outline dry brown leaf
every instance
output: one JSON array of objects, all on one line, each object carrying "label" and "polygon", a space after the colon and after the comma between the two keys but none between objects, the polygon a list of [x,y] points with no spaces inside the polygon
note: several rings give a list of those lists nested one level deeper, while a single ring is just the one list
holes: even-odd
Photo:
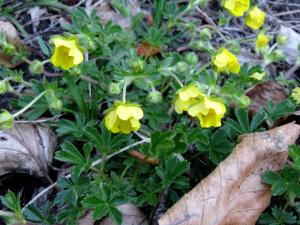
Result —
[{"label": "dry brown leaf", "polygon": [[276,82],[272,81],[266,81],[257,84],[250,89],[246,94],[252,101],[251,105],[249,106],[249,110],[251,114],[255,114],[254,113],[259,111],[261,107],[265,106],[269,100],[270,100],[275,103],[279,102],[287,98],[288,97],[285,91],[284,86]]},{"label": "dry brown leaf", "polygon": [[52,131],[47,127],[38,125],[24,124],[16,124],[12,129],[5,131],[0,131],[0,175],[15,171],[24,172],[28,172],[35,175],[40,176],[47,174],[48,170],[48,166],[52,160],[53,153],[56,145],[56,137]]},{"label": "dry brown leaf", "polygon": [[233,152],[206,178],[201,181],[195,188],[188,193],[162,216],[159,221],[159,225],[254,225],[261,213],[269,205],[272,193],[270,187],[262,182],[261,175],[266,171],[270,170],[275,171],[280,169],[285,165],[288,154],[288,145],[293,144],[299,136],[300,132],[300,126],[294,123],[292,123],[264,132],[255,133],[242,136],[241,141],[235,148]]},{"label": "dry brown leaf", "polygon": [[[10,22],[0,21],[0,32],[2,32],[5,34],[7,41],[7,42],[12,44],[17,48],[22,48],[24,47],[22,42],[20,39],[16,29],[15,28]],[[17,65],[12,64],[12,59],[10,56],[4,55],[0,48],[0,65],[4,65],[10,68],[11,68]]]},{"label": "dry brown leaf", "polygon": [[[123,216],[123,220],[122,225],[148,225],[147,220],[144,214],[134,205],[130,203],[122,205],[121,205],[117,207],[120,212],[121,212]],[[96,222],[94,223],[92,218],[92,214],[93,213],[89,212],[79,220],[77,224],[80,225],[115,225],[110,217],[105,218],[105,219],[100,222]]]},{"label": "dry brown leaf", "polygon": [[145,41],[141,43],[137,46],[137,55],[142,56],[148,57],[151,56],[155,55],[159,53],[160,53],[161,50],[160,46],[152,46],[146,41]]},{"label": "dry brown leaf", "polygon": [[[109,21],[116,23],[125,29],[130,29],[131,24],[128,18],[124,18],[121,14],[113,9],[110,3],[111,2],[107,0],[103,0],[96,8],[97,14],[99,17],[102,23],[105,24]],[[132,10],[131,13],[132,16],[136,16],[139,13],[143,13],[145,16],[149,24],[153,23],[151,15],[146,11],[141,9],[140,2],[141,1],[135,0],[131,0],[127,2],[130,4]]]}]

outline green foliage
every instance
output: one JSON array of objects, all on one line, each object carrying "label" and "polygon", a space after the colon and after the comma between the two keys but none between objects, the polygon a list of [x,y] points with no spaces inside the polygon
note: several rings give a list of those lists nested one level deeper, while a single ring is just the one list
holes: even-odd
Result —
[{"label": "green foliage", "polygon": [[286,212],[281,208],[279,208],[275,206],[275,207],[272,208],[272,214],[267,213],[263,213],[259,221],[261,224],[272,225],[279,225],[292,224],[296,224],[297,222],[296,216],[293,215],[293,213]]},{"label": "green foliage", "polygon": [[[62,25],[64,38],[76,39],[84,61],[68,70],[61,70],[48,62],[56,49],[53,43],[36,35],[36,48],[40,50],[38,55],[33,51],[21,50],[10,44],[5,34],[0,34],[0,51],[6,50],[12,58],[21,64],[11,70],[2,65],[0,69],[2,88],[9,94],[20,95],[16,87],[21,87],[25,90],[19,98],[11,98],[9,108],[17,112],[25,108],[24,112],[16,117],[28,120],[45,120],[47,124],[55,129],[59,139],[59,148],[55,154],[58,165],[63,165],[71,171],[64,175],[58,174],[57,188],[42,207],[30,205],[21,210],[20,196],[9,191],[1,200],[10,215],[4,216],[8,224],[18,223],[55,224],[76,225],[78,219],[90,210],[94,220],[99,220],[109,215],[116,224],[122,224],[122,215],[116,207],[126,203],[133,203],[152,216],[160,208],[161,198],[166,199],[165,207],[169,207],[212,170],[230,154],[240,135],[269,129],[281,117],[295,111],[296,107],[295,103],[288,99],[275,104],[270,102],[254,115],[249,118],[248,109],[251,100],[246,94],[247,90],[260,81],[252,77],[255,72],[263,73],[265,66],[281,58],[276,45],[266,52],[256,52],[260,59],[264,61],[261,65],[241,65],[239,73],[234,75],[226,72],[219,72],[214,64],[215,56],[221,48],[226,48],[237,55],[239,49],[252,40],[227,40],[228,33],[206,24],[207,20],[183,19],[190,11],[207,6],[208,0],[175,1],[167,0],[139,1],[144,4],[141,10],[129,0],[115,0],[109,1],[115,13],[119,13],[122,19],[120,24],[110,21],[104,24],[97,15],[97,10],[78,7],[71,8],[56,0],[27,1],[18,3],[12,8],[5,2],[0,0],[0,11],[2,16],[13,19],[19,31],[26,37],[26,31],[11,17],[7,17],[19,8],[23,10],[31,5],[51,6],[49,13],[63,11],[70,14],[70,22]],[[292,162],[281,171],[264,173],[263,180],[272,187],[273,195],[282,202],[287,203],[285,207],[273,207],[272,212],[263,214],[261,224],[295,224],[299,219],[293,213],[300,212],[299,199],[300,147],[290,145],[289,154]],[[201,128],[197,115],[193,118],[184,112],[180,115],[174,113],[174,101],[181,88],[192,83],[198,87],[202,94],[188,103],[192,105],[204,95],[219,99],[227,107],[227,112],[222,119],[226,122],[221,127]],[[105,117],[116,101],[139,104],[144,115],[138,122],[129,117],[128,121],[121,119],[118,115],[112,116],[112,120],[123,125],[134,124],[139,127],[138,131],[127,134],[114,133],[109,131],[105,123]],[[36,59],[45,69],[43,77],[32,76],[25,63],[32,64]],[[226,26],[232,19],[222,11],[218,13],[219,26]],[[291,90],[297,83],[286,79],[283,74],[275,79]],[[207,117],[213,120],[215,110],[208,109]],[[127,153],[134,149],[139,156],[134,157]],[[232,104],[237,105],[233,114],[229,108]],[[262,80],[267,81],[271,78],[267,74]],[[153,14],[145,15],[144,9]],[[26,108],[32,101],[36,101],[30,107]]]},{"label": "green foliage", "polygon": [[234,119],[228,118],[226,121],[226,125],[235,131],[238,135],[245,134],[255,132],[265,120],[266,119],[266,115],[263,113],[256,113],[253,117],[250,123],[248,113],[248,111],[244,109],[239,109],[238,107],[235,111],[235,116],[236,114],[237,121],[233,120]]},{"label": "green foliage", "polygon": [[9,191],[8,191],[5,196],[1,196],[0,199],[3,205],[13,212],[11,213],[13,214],[8,213],[7,215],[2,215],[6,223],[6,224],[11,225],[18,223],[16,224],[26,224],[26,222],[23,216],[22,210],[20,205],[20,195],[15,195],[13,192]]}]

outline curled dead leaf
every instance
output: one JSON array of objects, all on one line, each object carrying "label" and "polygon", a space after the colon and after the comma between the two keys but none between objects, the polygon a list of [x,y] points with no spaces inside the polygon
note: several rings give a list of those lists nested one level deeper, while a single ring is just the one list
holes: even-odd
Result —
[{"label": "curled dead leaf", "polygon": [[[21,40],[20,39],[16,29],[15,28],[10,22],[0,21],[0,32],[5,34],[6,39],[8,43],[12,44],[17,48],[24,48],[24,46]],[[12,57],[8,56],[3,53],[1,49],[0,50],[0,65],[4,65],[10,68],[15,67],[13,66],[17,66],[12,63]]]},{"label": "curled dead leaf", "polygon": [[[123,216],[123,220],[122,225],[148,225],[147,220],[144,214],[134,205],[130,203],[122,205],[121,205],[117,207],[120,212],[121,212]],[[92,214],[93,213],[89,212],[79,220],[77,224],[80,225],[115,225],[111,218],[109,217],[106,218],[100,222],[96,222],[94,223],[92,218]]]},{"label": "curled dead leaf", "polygon": [[155,55],[159,53],[160,53],[161,50],[160,46],[152,46],[146,41],[145,41],[141,43],[137,46],[137,55],[142,56],[148,57],[151,56]]},{"label": "curled dead leaf", "polygon": [[261,181],[261,175],[265,172],[270,170],[275,171],[279,170],[285,165],[288,154],[288,146],[294,143],[299,136],[300,132],[300,126],[294,123],[292,123],[264,132],[255,133],[242,136],[241,141],[235,148],[233,152],[206,178],[201,181],[195,188],[185,195],[159,219],[159,225],[254,225],[262,211],[269,205],[272,193],[270,187]]},{"label": "curled dead leaf", "polygon": [[0,131],[0,175],[6,174],[6,173],[18,171],[19,172],[28,172],[35,175],[40,176],[47,174],[48,170],[48,165],[51,163],[53,154],[56,144],[56,137],[52,131],[47,127],[38,125],[24,124],[16,124],[12,129],[4,131]]},{"label": "curled dead leaf", "polygon": [[287,98],[288,97],[285,91],[284,86],[276,82],[272,81],[266,81],[257,84],[250,89],[250,90],[246,92],[246,94],[252,101],[251,105],[249,106],[249,110],[250,114],[254,114],[259,111],[261,107],[265,106],[269,100],[270,100],[275,103],[279,102]]}]

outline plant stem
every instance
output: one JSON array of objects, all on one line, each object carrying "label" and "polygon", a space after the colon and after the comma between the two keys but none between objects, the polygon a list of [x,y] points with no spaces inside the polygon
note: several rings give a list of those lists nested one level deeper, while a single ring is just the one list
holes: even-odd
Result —
[{"label": "plant stem", "polygon": [[15,118],[19,116],[29,109],[32,106],[41,98],[47,93],[47,90],[45,90],[36,97],[27,105],[22,109],[14,114],[13,115],[14,119]]},{"label": "plant stem", "polygon": [[171,74],[173,77],[181,87],[185,86],[183,84],[179,79],[174,73],[171,73]]},{"label": "plant stem", "polygon": [[89,77],[82,75],[80,75],[79,78],[81,78],[81,79],[86,81],[90,83],[97,84],[98,84],[98,81],[95,80]]},{"label": "plant stem", "polygon": [[124,84],[123,89],[122,100],[124,104],[126,101],[126,92],[127,86],[127,82],[126,78]]}]

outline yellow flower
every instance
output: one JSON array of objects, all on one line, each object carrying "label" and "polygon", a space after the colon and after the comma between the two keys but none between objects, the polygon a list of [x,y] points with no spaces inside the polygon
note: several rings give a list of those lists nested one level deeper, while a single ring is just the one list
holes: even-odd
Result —
[{"label": "yellow flower", "polygon": [[197,88],[194,84],[190,84],[190,85],[184,87],[179,90],[176,95],[175,100],[175,110],[178,114],[182,114],[184,110],[185,111],[188,111],[189,107],[194,103],[197,102],[197,98],[203,96],[202,92],[200,91],[198,87]]},{"label": "yellow flower", "polygon": [[250,0],[224,0],[224,8],[228,10],[232,15],[238,17],[243,16],[244,13],[249,9],[250,5]]},{"label": "yellow flower", "polygon": [[257,80],[262,80],[263,78],[266,74],[265,72],[257,72],[253,73],[250,77]]},{"label": "yellow flower", "polygon": [[239,73],[240,69],[240,65],[236,56],[234,55],[226,49],[222,49],[213,59],[213,64],[214,64],[217,71],[219,72],[223,72],[227,73],[230,72],[235,74]]},{"label": "yellow flower", "polygon": [[256,6],[252,7],[254,8],[251,8],[247,16],[246,17],[246,22],[247,26],[253,28],[251,29],[257,30],[264,24],[265,20],[265,12],[261,10]]},{"label": "yellow flower", "polygon": [[295,100],[297,104],[300,104],[300,87],[296,87],[298,88],[294,88],[292,92],[291,97]]},{"label": "yellow flower", "polygon": [[217,99],[212,97],[204,97],[203,100],[196,103],[188,109],[188,114],[194,117],[197,116],[199,119],[201,127],[205,128],[214,127],[220,127],[221,125],[221,120],[224,115],[226,111],[226,108],[224,104]]},{"label": "yellow flower", "polygon": [[257,37],[256,42],[256,48],[261,49],[267,46],[268,46],[269,41],[269,37],[267,36],[262,32],[260,32]]},{"label": "yellow flower", "polygon": [[137,131],[140,127],[140,123],[139,121],[143,116],[143,111],[138,104],[132,104],[119,102],[115,102],[114,106],[108,110],[108,111],[105,117],[105,124],[108,130],[109,130],[113,133],[117,133],[121,132],[127,134],[128,134],[133,131]]},{"label": "yellow flower", "polygon": [[64,70],[67,70],[83,62],[84,57],[82,51],[81,51],[76,39],[68,39],[61,36],[56,36],[52,38],[52,40],[55,46],[54,52],[52,56],[51,57],[51,62],[54,66],[59,67]]}]

